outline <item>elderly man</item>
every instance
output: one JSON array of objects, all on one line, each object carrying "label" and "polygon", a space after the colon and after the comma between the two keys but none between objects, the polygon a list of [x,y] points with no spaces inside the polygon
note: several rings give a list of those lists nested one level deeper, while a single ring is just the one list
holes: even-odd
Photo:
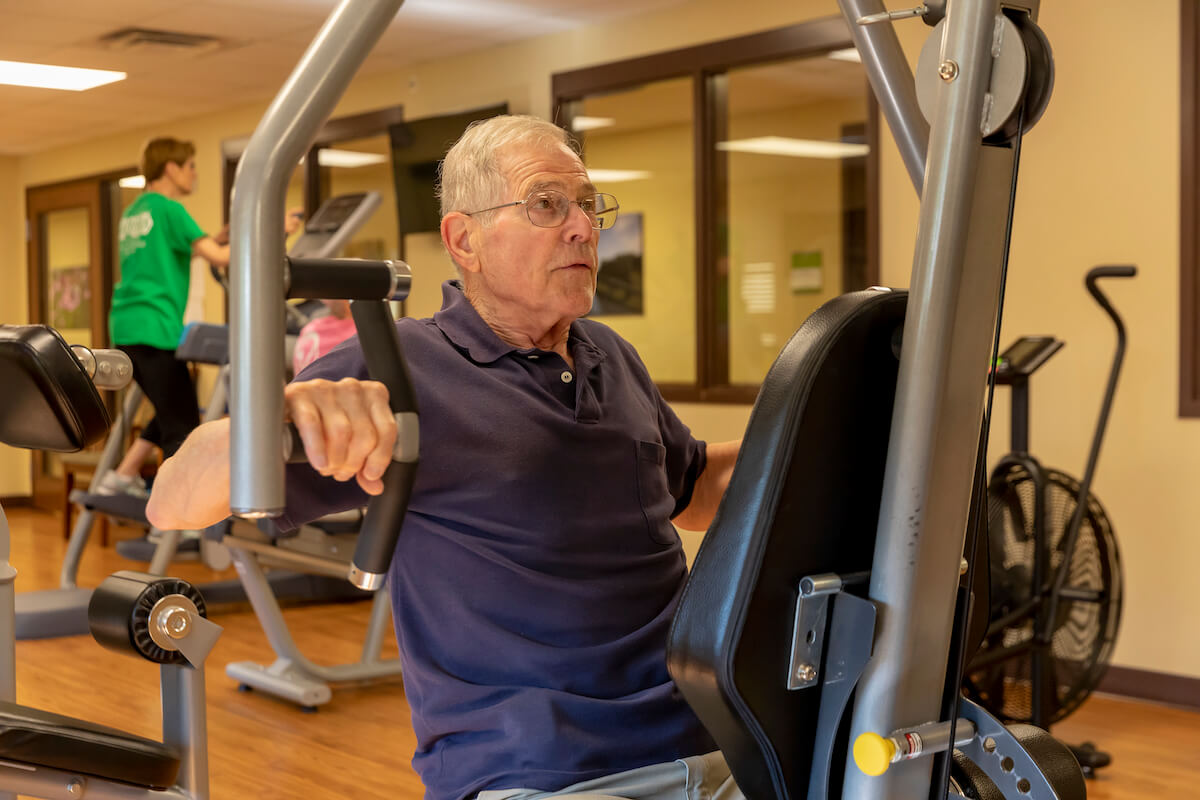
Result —
[{"label": "elderly man", "polygon": [[[616,219],[616,200],[597,191],[563,130],[540,119],[495,117],[471,127],[446,155],[441,171],[442,239],[463,280],[445,284],[442,309],[429,320],[404,319],[398,325],[421,412],[421,466],[388,580],[418,747],[413,760],[431,800],[529,798],[554,793],[606,794],[635,798],[698,797],[737,792],[720,754],[673,684],[665,666],[665,641],[687,570],[672,519],[689,530],[707,529],[730,477],[739,444],[697,442],[660,395],[633,347],[599,322],[580,320],[591,308],[597,276],[597,236]],[[378,493],[396,434],[383,386],[367,381],[362,351],[355,338],[308,367],[286,391],[287,410],[300,431],[312,466],[289,467],[286,526],[365,503],[366,494]],[[228,424],[224,421],[203,425],[163,467],[147,512],[159,528],[196,528],[228,516]]]}]

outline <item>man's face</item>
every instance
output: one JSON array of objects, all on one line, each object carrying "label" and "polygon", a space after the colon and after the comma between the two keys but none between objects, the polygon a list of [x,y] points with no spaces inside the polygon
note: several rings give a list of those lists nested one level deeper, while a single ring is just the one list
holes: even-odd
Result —
[{"label": "man's face", "polygon": [[[575,320],[590,311],[596,286],[597,260],[597,234],[587,216],[573,202],[562,225],[551,229],[532,225],[523,204],[497,210],[490,226],[481,226],[478,231],[480,269],[474,288],[505,317],[527,319],[531,325],[552,325],[563,319]],[[497,204],[525,199],[533,191],[545,189],[558,190],[574,201],[596,192],[580,159],[565,146],[514,146],[499,153],[498,163],[507,180],[507,194]]]}]

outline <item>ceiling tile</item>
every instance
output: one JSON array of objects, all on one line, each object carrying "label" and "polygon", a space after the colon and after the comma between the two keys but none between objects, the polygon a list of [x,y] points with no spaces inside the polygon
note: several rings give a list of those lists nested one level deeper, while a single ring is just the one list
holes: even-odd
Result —
[{"label": "ceiling tile", "polygon": [[67,15],[52,15],[17,12],[4,14],[3,23],[0,27],[0,43],[16,42],[21,43],[41,43],[61,45],[92,39],[98,37],[112,28],[110,23]]},{"label": "ceiling tile", "polygon": [[227,5],[204,3],[190,3],[148,18],[146,27],[170,31],[215,36],[237,42],[249,42],[276,39],[293,32],[308,31],[311,38],[319,30],[322,17],[318,15],[304,17],[269,9],[257,10],[245,4],[235,9]]},{"label": "ceiling tile", "polygon": [[185,0],[38,0],[34,4],[28,0],[0,0],[0,11],[8,18],[12,12],[30,12],[35,6],[37,14],[65,19],[87,20],[100,22],[110,27],[141,24],[150,16],[157,13],[162,13],[163,9],[188,5]]}]

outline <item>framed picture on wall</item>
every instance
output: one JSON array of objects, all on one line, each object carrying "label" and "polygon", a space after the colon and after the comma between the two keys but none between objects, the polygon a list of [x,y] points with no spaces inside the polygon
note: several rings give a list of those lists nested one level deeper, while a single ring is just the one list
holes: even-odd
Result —
[{"label": "framed picture on wall", "polygon": [[599,232],[598,251],[600,265],[594,302],[591,312],[591,316],[608,315],[639,315],[643,313],[643,216],[641,212],[619,214],[613,228]]},{"label": "framed picture on wall", "polygon": [[51,269],[50,322],[52,326],[61,330],[90,328],[91,322],[91,272],[88,265]]}]

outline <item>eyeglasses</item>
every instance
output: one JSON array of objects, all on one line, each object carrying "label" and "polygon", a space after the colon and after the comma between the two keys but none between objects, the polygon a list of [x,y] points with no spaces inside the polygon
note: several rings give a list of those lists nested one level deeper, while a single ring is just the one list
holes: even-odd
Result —
[{"label": "eyeglasses", "polygon": [[593,229],[602,230],[611,228],[615,223],[619,206],[615,197],[606,193],[598,193],[586,196],[578,200],[571,200],[564,193],[551,189],[540,189],[532,192],[523,200],[502,204],[466,214],[470,216],[513,206],[523,205],[529,221],[536,226],[546,228],[560,227],[566,221],[572,204],[578,205],[590,221]]}]

